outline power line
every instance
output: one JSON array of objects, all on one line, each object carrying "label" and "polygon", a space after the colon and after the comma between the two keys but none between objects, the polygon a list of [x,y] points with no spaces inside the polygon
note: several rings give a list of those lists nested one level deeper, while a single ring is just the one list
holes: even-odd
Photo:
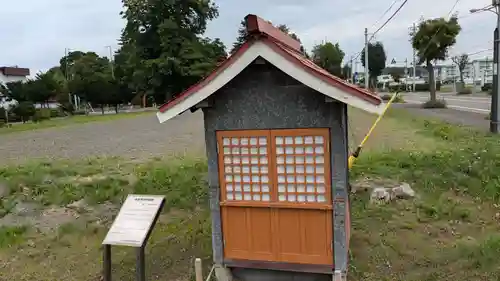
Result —
[{"label": "power line", "polygon": [[401,1],[399,0],[394,0],[387,10],[382,14],[372,26],[373,27],[378,24],[379,21],[389,12],[398,1]]},{"label": "power line", "polygon": [[494,48],[489,48],[487,49],[486,49],[478,51],[467,53],[458,53],[454,55],[450,55],[450,57],[459,56],[464,54],[470,56],[476,55],[479,54],[486,52],[492,51],[493,49]]},{"label": "power line", "polygon": [[377,33],[387,25],[397,14],[403,7],[407,4],[408,0],[405,0],[393,14],[388,18],[384,24],[383,24],[373,33],[371,37],[368,41],[371,41]]},{"label": "power line", "polygon": [[[410,0],[405,0],[391,16],[374,32],[371,37],[368,41],[369,42],[373,39],[375,35],[387,25],[407,3]],[[398,0],[397,0],[393,2],[389,8],[382,16],[383,17],[394,5]],[[356,54],[353,60],[355,60],[361,55],[362,51],[360,51],[360,52]]]}]

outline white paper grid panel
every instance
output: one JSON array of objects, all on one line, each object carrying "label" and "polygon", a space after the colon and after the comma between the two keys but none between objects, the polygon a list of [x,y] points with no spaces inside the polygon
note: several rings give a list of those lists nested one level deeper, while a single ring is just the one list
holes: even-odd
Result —
[{"label": "white paper grid panel", "polygon": [[325,170],[325,140],[323,136],[275,136],[276,151],[278,198],[279,202],[316,203],[326,203]]},{"label": "white paper grid panel", "polygon": [[268,152],[268,140],[264,135],[259,137],[227,137],[223,138],[224,170],[224,179],[226,191],[226,199],[232,201],[254,201],[267,202],[271,200],[270,192],[270,188]]}]

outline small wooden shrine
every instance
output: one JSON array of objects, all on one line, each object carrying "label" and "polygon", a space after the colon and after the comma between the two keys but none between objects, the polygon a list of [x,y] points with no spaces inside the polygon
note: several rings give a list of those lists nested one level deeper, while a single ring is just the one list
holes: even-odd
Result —
[{"label": "small wooden shrine", "polygon": [[331,280],[334,272],[345,277],[347,269],[350,226],[348,184],[348,131],[347,110],[349,105],[374,114],[383,111],[383,104],[380,98],[327,72],[303,56],[300,43],[255,15],[247,15],[246,20],[249,37],[244,44],[206,78],[160,108],[157,116],[160,122],[165,122],[188,110],[203,109],[206,149],[208,159],[213,241],[213,259],[219,270],[218,279],[226,281],[233,275],[239,280]]}]

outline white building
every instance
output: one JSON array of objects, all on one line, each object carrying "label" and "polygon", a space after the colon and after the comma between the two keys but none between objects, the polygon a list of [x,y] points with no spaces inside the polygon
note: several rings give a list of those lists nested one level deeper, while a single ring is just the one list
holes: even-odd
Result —
[{"label": "white building", "polygon": [[[475,82],[483,84],[486,83],[491,83],[493,74],[493,59],[487,57],[485,58],[472,60],[465,68],[463,71],[463,75],[464,81],[471,84]],[[449,63],[436,66],[441,69],[440,73],[440,77],[442,81],[458,81],[460,78],[460,73],[457,65],[451,62]]]},{"label": "white building", "polygon": [[479,59],[472,61],[473,67],[472,66],[474,77],[476,78],[473,80],[481,80],[483,84],[484,83],[490,83],[492,82],[493,74],[493,59],[491,58],[485,57],[487,58]]},{"label": "white building", "polygon": [[445,64],[437,66],[441,69],[440,74],[441,72],[440,78],[442,81],[453,80],[453,81],[459,78],[459,74],[458,67],[454,64]]},{"label": "white building", "polygon": [[5,67],[0,67],[0,83],[5,84],[10,82],[21,81],[25,81],[27,80],[29,75],[30,75],[30,70],[27,68],[20,68],[16,66],[10,67],[9,67],[3,66]]},{"label": "white building", "polygon": [[[0,84],[5,85],[10,82],[22,81],[26,81],[27,80],[29,75],[30,75],[30,70],[26,68],[20,68],[16,66],[11,67],[3,66],[5,67],[0,67]],[[16,101],[8,101],[5,96],[3,96],[0,92],[0,107],[6,108],[12,105],[16,104]]]}]

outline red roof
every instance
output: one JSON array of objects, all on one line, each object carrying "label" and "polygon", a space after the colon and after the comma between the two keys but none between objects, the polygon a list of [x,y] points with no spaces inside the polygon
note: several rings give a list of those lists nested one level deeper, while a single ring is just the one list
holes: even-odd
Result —
[{"label": "red roof", "polygon": [[291,49],[301,53],[301,43],[275,27],[270,23],[259,17],[255,15],[250,14],[245,17],[246,24],[247,28],[247,33],[251,35],[254,34],[258,35],[265,34],[269,37],[283,44]]},{"label": "red roof", "polygon": [[28,68],[10,67],[0,67],[0,72],[4,74],[6,76],[28,76],[30,75],[30,71]]},{"label": "red roof", "polygon": [[285,54],[291,59],[295,60],[294,62],[301,67],[305,68],[305,70],[323,80],[343,90],[368,101],[374,104],[380,104],[382,101],[378,96],[373,93],[348,82],[330,73],[302,55],[302,54],[289,49],[278,42],[272,42],[275,44],[267,44],[277,51]]},{"label": "red roof", "polygon": [[246,52],[253,43],[257,40],[263,42],[285,58],[306,71],[327,83],[341,90],[366,101],[374,105],[379,105],[383,102],[378,96],[371,92],[357,86],[349,83],[331,74],[308,59],[303,56],[300,50],[301,45],[300,42],[292,38],[279,30],[266,21],[254,15],[248,15],[245,19],[247,23],[247,29],[249,34],[249,38],[234,54],[217,66],[217,68],[205,78],[159,108],[159,112],[164,112],[171,108],[187,97],[197,92],[214,79],[223,71],[238,59],[242,54]]}]

